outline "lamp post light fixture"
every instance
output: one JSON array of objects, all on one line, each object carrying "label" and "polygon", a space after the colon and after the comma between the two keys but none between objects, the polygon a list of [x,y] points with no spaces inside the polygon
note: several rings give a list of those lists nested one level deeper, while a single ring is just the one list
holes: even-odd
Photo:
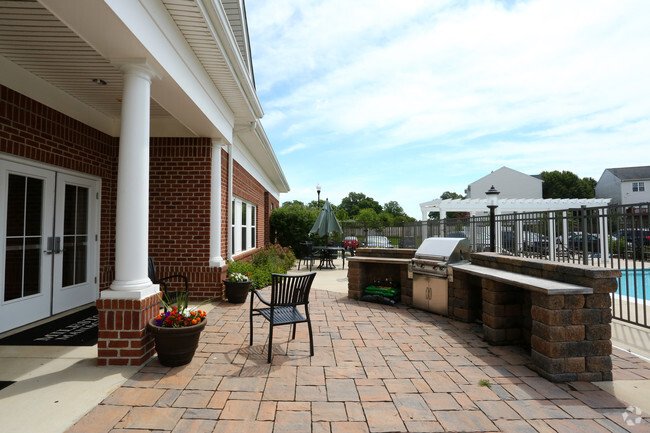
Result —
[{"label": "lamp post light fixture", "polygon": [[487,206],[490,210],[490,252],[496,252],[496,230],[495,211],[498,206],[498,195],[501,193],[495,189],[493,184],[490,189],[486,192],[488,204]]},{"label": "lamp post light fixture", "polygon": [[316,188],[317,192],[318,202],[318,206],[320,206],[320,201],[321,185],[319,184],[317,184]]}]

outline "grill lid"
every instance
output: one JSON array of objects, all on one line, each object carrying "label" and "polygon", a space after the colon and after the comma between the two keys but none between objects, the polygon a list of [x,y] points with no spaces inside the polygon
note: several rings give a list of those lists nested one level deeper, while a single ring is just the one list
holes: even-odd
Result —
[{"label": "grill lid", "polygon": [[424,240],[421,245],[417,250],[415,254],[415,259],[433,260],[454,263],[465,260],[469,260],[471,251],[471,245],[468,239],[460,238],[448,238],[432,237]]}]

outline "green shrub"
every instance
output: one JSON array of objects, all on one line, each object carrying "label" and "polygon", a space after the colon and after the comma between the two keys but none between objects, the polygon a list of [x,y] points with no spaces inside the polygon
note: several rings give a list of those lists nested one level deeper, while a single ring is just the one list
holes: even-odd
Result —
[{"label": "green shrub", "polygon": [[252,282],[251,289],[255,290],[263,288],[271,284],[271,273],[277,273],[284,274],[294,265],[296,258],[291,249],[275,244],[264,247],[253,255],[250,262],[238,261],[234,262],[230,262],[227,272],[228,276],[234,273],[240,273],[249,277]]}]

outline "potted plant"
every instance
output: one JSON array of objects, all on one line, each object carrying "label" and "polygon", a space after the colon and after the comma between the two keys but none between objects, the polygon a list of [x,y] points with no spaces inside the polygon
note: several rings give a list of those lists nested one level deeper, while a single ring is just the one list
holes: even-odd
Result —
[{"label": "potted plant", "polygon": [[165,311],[149,321],[148,328],[154,336],[155,342],[155,347],[160,363],[165,366],[174,367],[187,364],[191,361],[198,346],[200,335],[207,322],[206,313],[197,307],[189,308],[189,295],[185,292],[178,294],[176,306],[171,306],[160,296]]},{"label": "potted plant", "polygon": [[252,283],[248,276],[237,272],[230,272],[230,269],[227,274],[227,278],[224,280],[225,288],[225,293],[227,300],[231,303],[235,303],[237,304],[245,302]]}]

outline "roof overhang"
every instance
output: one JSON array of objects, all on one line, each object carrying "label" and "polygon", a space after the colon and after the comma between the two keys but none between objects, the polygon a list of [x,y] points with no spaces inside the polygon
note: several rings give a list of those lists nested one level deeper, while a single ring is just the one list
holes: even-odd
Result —
[{"label": "roof overhang", "polygon": [[[233,143],[234,131],[253,123],[258,124],[263,113],[252,79],[220,1],[200,0],[181,2],[174,0],[40,0],[3,2],[0,8],[2,19],[0,26],[0,83],[112,136],[119,136],[123,79],[115,63],[115,59],[138,59],[144,61],[156,71],[160,78],[151,82],[151,136],[168,137],[209,137]],[[260,161],[270,178],[275,178],[280,189],[287,189],[286,181],[268,139],[243,139],[260,159],[272,156],[270,161]],[[99,86],[91,81],[97,77],[108,84]]]}]

